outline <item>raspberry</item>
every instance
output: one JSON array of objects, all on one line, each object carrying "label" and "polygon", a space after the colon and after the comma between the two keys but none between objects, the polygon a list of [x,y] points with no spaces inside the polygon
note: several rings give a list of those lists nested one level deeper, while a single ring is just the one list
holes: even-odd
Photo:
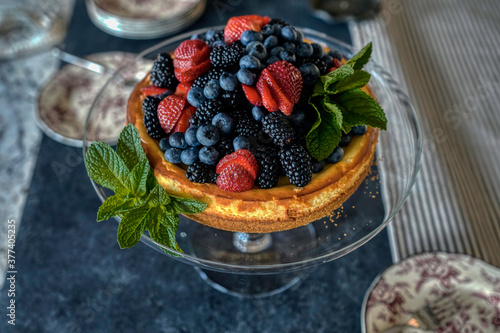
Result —
[{"label": "raspberry", "polygon": [[216,183],[216,174],[214,165],[208,165],[204,163],[200,162],[194,162],[193,164],[189,165],[186,172],[186,176],[189,181],[197,183]]},{"label": "raspberry", "polygon": [[302,146],[295,144],[281,148],[279,153],[281,164],[284,171],[290,182],[294,185],[298,187],[304,187],[311,181],[312,177],[312,167],[311,158],[309,154],[306,149]]},{"label": "raspberry", "polygon": [[150,76],[150,80],[155,86],[172,90],[175,90],[177,85],[180,82],[175,78],[174,71],[173,62],[170,54],[166,53],[159,53],[156,60],[153,64]]},{"label": "raspberry", "polygon": [[222,103],[218,100],[207,100],[201,104],[197,109],[195,113],[190,120],[190,124],[193,126],[199,126],[207,124],[211,124],[213,117],[218,113],[223,112],[223,107]]},{"label": "raspberry", "polygon": [[149,136],[155,139],[160,139],[166,136],[166,132],[162,129],[158,119],[157,112],[158,104],[160,103],[160,99],[156,97],[152,96],[148,96],[143,100],[142,107],[144,114],[144,124],[147,130]]},{"label": "raspberry", "polygon": [[219,47],[213,48],[210,54],[210,60],[212,64],[215,68],[227,68],[232,67],[238,64],[240,59],[244,54],[244,48],[240,47],[238,43],[234,43],[228,46]]},{"label": "raspberry", "polygon": [[280,146],[284,146],[291,143],[295,138],[295,133],[292,127],[289,122],[281,112],[271,112],[265,116],[262,120],[262,125],[265,132],[273,141],[275,145]]},{"label": "raspberry", "polygon": [[273,146],[269,146],[264,148],[259,148],[255,153],[255,157],[258,163],[259,171],[256,180],[256,184],[260,187],[264,189],[275,187],[278,183],[281,166],[279,160],[277,149]]}]

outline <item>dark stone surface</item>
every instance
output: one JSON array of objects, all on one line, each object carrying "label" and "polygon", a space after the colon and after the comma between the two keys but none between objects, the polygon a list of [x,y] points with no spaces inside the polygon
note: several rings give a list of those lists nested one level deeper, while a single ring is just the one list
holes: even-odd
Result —
[{"label": "dark stone surface", "polygon": [[[87,177],[79,149],[63,146],[44,136],[16,245],[16,264],[18,271],[16,283],[16,328],[7,325],[5,313],[0,323],[0,333],[15,329],[20,332],[259,332],[360,332],[360,313],[363,296],[373,279],[391,263],[387,234],[383,231],[366,245],[338,260],[318,266],[310,271],[310,276],[297,286],[276,296],[258,299],[240,299],[218,292],[202,281],[193,268],[152,250],[141,243],[132,249],[120,250],[116,241],[116,222],[95,223],[96,212],[100,203]],[[297,25],[311,27],[321,31],[335,33],[340,39],[349,40],[345,26],[328,25],[314,18],[306,12],[307,2],[235,1],[209,1],[206,14],[193,28],[224,23],[229,16],[250,13],[257,13],[281,17]],[[89,22],[82,0],[78,2],[66,45],[66,50],[80,55],[109,50],[139,51],[157,41],[127,41],[104,34]],[[5,288],[0,294],[0,303],[3,309],[8,300]],[[220,19],[216,6],[222,6],[227,10]]]}]

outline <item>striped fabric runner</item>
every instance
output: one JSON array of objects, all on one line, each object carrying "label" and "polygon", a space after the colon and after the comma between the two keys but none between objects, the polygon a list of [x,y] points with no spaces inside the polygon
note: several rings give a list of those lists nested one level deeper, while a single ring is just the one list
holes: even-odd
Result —
[{"label": "striped fabric runner", "polygon": [[500,266],[500,19],[500,2],[496,0],[382,0],[383,9],[379,18],[375,20],[349,23],[354,45],[358,49],[370,41],[374,44],[374,59],[392,73],[394,77],[406,90],[417,111],[423,135],[423,147],[422,167],[415,186],[406,204],[390,225],[389,230],[394,262],[413,254],[436,250],[469,254],[480,258],[496,266]]}]

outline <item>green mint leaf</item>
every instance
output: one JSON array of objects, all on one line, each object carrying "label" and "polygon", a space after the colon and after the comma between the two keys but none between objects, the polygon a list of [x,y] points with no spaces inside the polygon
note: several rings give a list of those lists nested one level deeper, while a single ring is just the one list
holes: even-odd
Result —
[{"label": "green mint leaf", "polygon": [[353,89],[361,88],[365,86],[370,80],[371,76],[368,72],[361,70],[356,70],[352,75],[338,82],[334,86],[330,86],[330,90],[328,92],[329,95],[341,93]]},{"label": "green mint leaf", "polygon": [[129,192],[128,185],[128,175],[129,171],[125,163],[109,145],[102,142],[93,142],[88,150],[85,158],[85,162],[89,176],[92,179],[97,183],[103,186],[111,189],[116,193],[125,194]]},{"label": "green mint leaf", "polygon": [[317,98],[314,103],[310,103],[318,113],[318,118],[308,134],[306,136],[306,146],[311,156],[319,161],[328,157],[333,151],[340,141],[342,133],[341,131],[342,121],[342,114],[340,109],[335,104],[327,103],[323,101],[318,102]]},{"label": "green mint leaf", "polygon": [[385,130],[387,126],[387,120],[383,110],[376,100],[369,95],[359,89],[353,89],[335,96],[335,102],[339,105],[342,112],[343,120],[342,128],[345,133],[349,132],[351,128],[357,125],[367,125]]},{"label": "green mint leaf", "polygon": [[146,184],[147,192],[149,192],[153,190],[154,188],[158,183],[154,175],[154,171],[150,168],[149,167],[148,174]]},{"label": "green mint leaf", "polygon": [[206,203],[194,199],[172,196],[171,195],[172,205],[177,213],[182,214],[195,214],[200,213],[204,211],[207,205]]},{"label": "green mint leaf", "polygon": [[114,195],[107,198],[102,204],[99,208],[97,215],[97,222],[103,221],[126,212],[142,204],[137,198],[133,197],[129,198],[118,195]]},{"label": "green mint leaf", "polygon": [[370,42],[362,49],[350,59],[349,59],[345,65],[351,65],[354,70],[362,69],[362,68],[369,60],[371,56],[372,50],[372,43]]},{"label": "green mint leaf", "polygon": [[324,90],[327,94],[331,93],[330,91],[334,90],[337,83],[350,77],[355,72],[351,65],[345,64],[338,68],[322,77],[320,81],[324,84]]},{"label": "green mint leaf", "polygon": [[160,206],[163,205],[168,205],[171,201],[170,197],[166,191],[165,191],[161,185],[157,184],[154,188],[150,193],[148,199],[149,204],[154,207]]},{"label": "green mint leaf", "polygon": [[[174,249],[179,252],[182,252],[176,241],[176,235],[175,235],[178,225],[179,221],[177,215],[173,216],[166,213],[164,207],[157,207],[152,217],[155,222],[149,229],[149,233],[152,239],[158,243],[170,248]],[[170,251],[163,249],[166,253],[174,256],[178,256],[178,255]]]},{"label": "green mint leaf", "polygon": [[130,211],[125,213],[118,227],[118,233],[117,237],[119,245],[121,249],[132,247],[138,243],[145,229],[147,222],[147,218],[152,207],[146,203],[141,206]]},{"label": "green mint leaf", "polygon": [[149,163],[147,159],[143,159],[137,163],[130,173],[128,178],[129,184],[128,188],[132,191],[133,194],[140,196],[146,195],[147,185],[147,181],[150,168]]},{"label": "green mint leaf", "polygon": [[127,166],[129,170],[132,170],[142,159],[146,159],[146,156],[141,144],[141,139],[137,129],[133,124],[129,124],[121,131],[117,144],[117,153],[123,160]]}]

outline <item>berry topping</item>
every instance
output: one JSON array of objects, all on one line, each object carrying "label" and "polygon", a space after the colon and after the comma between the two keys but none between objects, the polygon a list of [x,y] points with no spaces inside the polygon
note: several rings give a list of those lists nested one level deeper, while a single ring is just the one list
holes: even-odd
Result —
[{"label": "berry topping", "polygon": [[311,181],[312,177],[312,169],[311,158],[309,154],[305,148],[300,145],[294,144],[282,148],[279,153],[281,163],[283,170],[291,183],[296,186],[300,187],[304,187]]},{"label": "berry topping", "polygon": [[230,44],[240,39],[242,34],[246,30],[251,30],[259,32],[261,31],[261,27],[270,22],[269,16],[263,17],[256,15],[246,15],[244,16],[233,17],[229,19],[224,30],[224,40],[226,44]]},{"label": "berry topping", "polygon": [[196,136],[198,141],[203,145],[207,147],[216,145],[218,142],[220,138],[220,133],[217,127],[213,125],[209,124],[205,125],[203,125],[198,128]]},{"label": "berry topping", "polygon": [[327,158],[327,162],[332,163],[332,164],[337,163],[343,158],[344,154],[344,150],[339,146],[337,146],[334,150]]},{"label": "berry topping", "polygon": [[187,106],[183,111],[172,132],[186,132],[190,125],[189,121],[196,111],[196,108],[192,106]]},{"label": "berry topping", "polygon": [[187,100],[191,105],[195,107],[199,107],[206,99],[206,97],[204,93],[204,89],[200,87],[192,87],[189,91],[186,96]]},{"label": "berry topping", "polygon": [[255,154],[256,159],[258,163],[259,169],[258,174],[256,180],[256,184],[260,187],[264,189],[275,187],[277,185],[279,178],[279,172],[281,167],[279,159],[277,150],[272,146],[270,147],[262,148],[257,150]]},{"label": "berry topping", "polygon": [[261,106],[262,104],[262,99],[259,93],[255,87],[242,84],[242,88],[248,101],[252,104],[256,106]]},{"label": "berry topping", "polygon": [[199,183],[215,183],[216,179],[215,165],[208,165],[204,163],[200,162],[194,162],[187,167],[186,176],[189,181]]},{"label": "berry topping", "polygon": [[150,85],[148,86],[142,87],[140,90],[143,95],[146,96],[151,96],[160,95],[167,91],[168,89],[155,86],[156,85]]},{"label": "berry topping", "polygon": [[241,58],[244,54],[244,50],[239,43],[234,43],[228,46],[218,47],[211,50],[210,56],[210,60],[212,64],[215,68],[228,68],[238,64]]},{"label": "berry topping", "polygon": [[144,114],[144,118],[143,120],[149,136],[155,139],[160,139],[166,136],[165,132],[162,128],[158,119],[157,112],[158,104],[160,103],[160,99],[156,97],[152,96],[148,96],[143,100],[142,107]]},{"label": "berry topping", "polygon": [[181,82],[189,82],[194,80],[199,76],[207,71],[210,67],[210,60],[207,60],[203,62],[193,67],[192,67],[185,69],[177,69],[179,68],[174,69],[174,74],[178,81]]},{"label": "berry topping", "polygon": [[207,83],[211,80],[214,79],[219,80],[224,71],[223,69],[212,69],[195,79],[191,87],[193,88],[195,87],[199,87],[204,88]]},{"label": "berry topping", "polygon": [[220,156],[220,154],[218,150],[214,147],[202,147],[199,152],[199,157],[200,161],[208,165],[213,165],[215,166],[219,160]]},{"label": "berry topping", "polygon": [[179,83],[175,92],[175,94],[179,96],[186,97],[190,90],[191,86],[191,82],[182,82],[184,83]]},{"label": "berry topping", "polygon": [[168,96],[159,103],[157,112],[160,125],[167,134],[171,132],[174,127],[181,116],[183,110],[186,104],[186,100],[182,97],[174,95]]},{"label": "berry topping", "polygon": [[265,132],[273,140],[274,144],[280,146],[284,146],[291,143],[295,138],[295,134],[294,130],[286,118],[282,113],[278,112],[273,112],[267,114],[262,120],[262,125]]},{"label": "berry topping", "polygon": [[207,124],[211,124],[213,117],[217,114],[223,111],[223,107],[222,103],[218,100],[207,100],[201,104],[197,109],[193,116],[190,120],[191,125],[198,126]]},{"label": "berry topping", "polygon": [[238,164],[231,164],[222,171],[217,178],[216,183],[219,188],[224,191],[233,192],[243,192],[249,190],[253,187],[255,179],[249,172]]},{"label": "berry topping", "polygon": [[221,159],[217,165],[216,170],[217,174],[221,174],[226,168],[234,164],[238,164],[248,172],[254,180],[256,178],[259,168],[256,160],[253,154],[248,150],[243,149],[239,149]]},{"label": "berry topping", "polygon": [[174,69],[172,59],[169,53],[159,53],[156,59],[153,64],[151,72],[150,79],[153,84],[158,87],[166,88],[174,91],[179,81],[174,77]]},{"label": "berry topping", "polygon": [[174,52],[174,58],[173,64],[175,69],[174,72],[176,78],[181,82],[187,82],[195,80],[199,76],[207,71],[210,67],[210,47],[203,41],[199,39],[192,40],[188,40],[181,43]]}]

